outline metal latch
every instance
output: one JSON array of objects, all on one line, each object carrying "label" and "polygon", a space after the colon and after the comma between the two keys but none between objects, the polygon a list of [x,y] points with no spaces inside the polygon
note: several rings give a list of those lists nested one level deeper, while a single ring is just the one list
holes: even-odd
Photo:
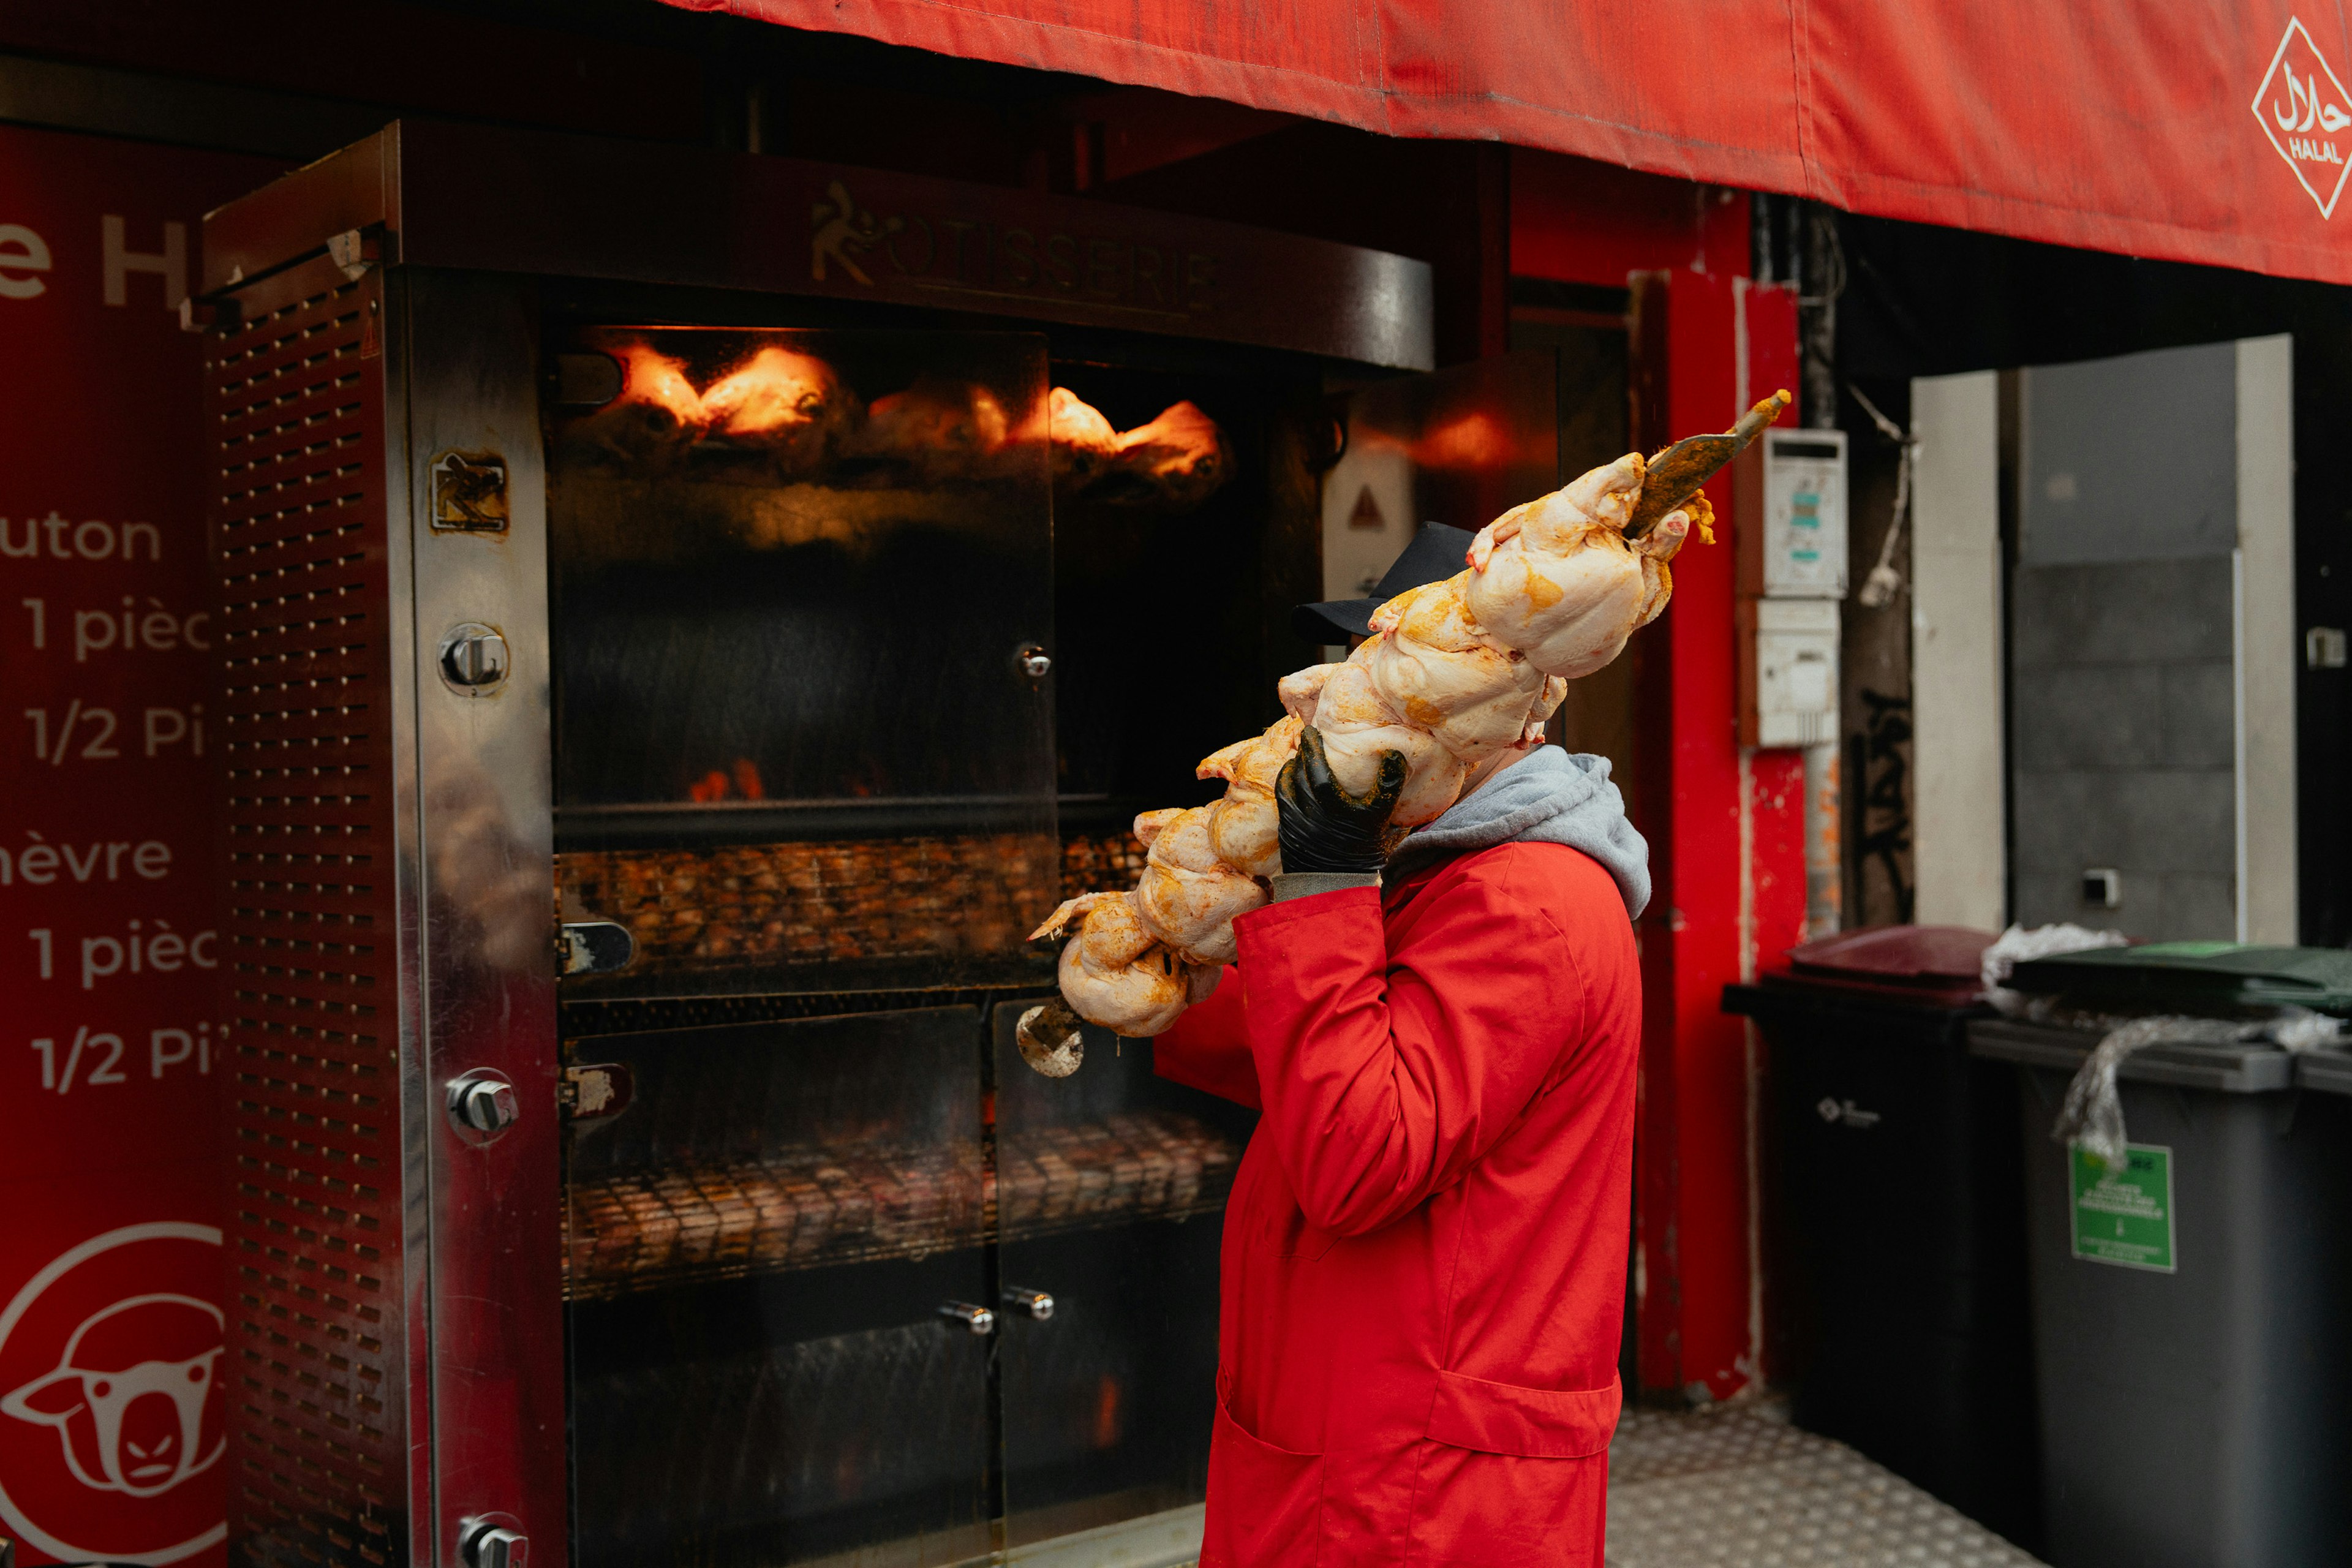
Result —
[{"label": "metal latch", "polygon": [[446,1110],[453,1129],[467,1142],[479,1145],[493,1142],[519,1121],[521,1109],[511,1080],[495,1069],[475,1068],[449,1081],[446,1087]]},{"label": "metal latch", "polygon": [[1008,1285],[1002,1291],[1003,1304],[1010,1310],[1036,1321],[1051,1321],[1055,1311],[1055,1300],[1049,1292]]},{"label": "metal latch", "polygon": [[608,973],[627,966],[635,958],[635,941],[630,928],[612,921],[565,922],[560,928],[558,952],[560,973],[566,976]]},{"label": "metal latch", "polygon": [[439,650],[437,663],[444,682],[453,690],[468,697],[487,695],[504,682],[509,671],[511,654],[505,637],[495,628],[477,622],[457,625],[446,635]]},{"label": "metal latch", "polygon": [[528,1568],[529,1543],[527,1535],[507,1524],[486,1521],[465,1527],[461,1535],[461,1555],[467,1568]]},{"label": "metal latch", "polygon": [[327,241],[328,255],[349,280],[357,280],[372,267],[381,264],[385,258],[384,231],[382,225],[373,225],[363,228],[353,228],[331,236]]},{"label": "metal latch", "polygon": [[995,1313],[987,1308],[965,1302],[950,1301],[940,1306],[936,1310],[940,1317],[962,1326],[974,1335],[986,1335],[992,1332],[995,1325]]}]

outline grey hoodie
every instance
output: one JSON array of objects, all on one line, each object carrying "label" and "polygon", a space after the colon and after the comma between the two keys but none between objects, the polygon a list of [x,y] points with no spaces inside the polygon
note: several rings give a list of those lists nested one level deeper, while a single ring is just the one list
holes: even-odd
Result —
[{"label": "grey hoodie", "polygon": [[1544,746],[1498,774],[1485,787],[1461,800],[1433,822],[1410,834],[1389,859],[1381,879],[1392,883],[1444,858],[1510,842],[1542,842],[1566,845],[1590,856],[1611,872],[1632,917],[1637,917],[1650,900],[1647,843],[1626,818],[1619,788],[1610,782],[1609,760],[1593,754],[1570,754],[1558,746]]}]

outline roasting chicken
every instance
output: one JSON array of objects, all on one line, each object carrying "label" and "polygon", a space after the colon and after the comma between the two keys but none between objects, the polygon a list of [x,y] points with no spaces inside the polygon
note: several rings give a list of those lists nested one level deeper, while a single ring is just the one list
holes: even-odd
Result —
[{"label": "roasting chicken", "polygon": [[1049,418],[1054,447],[1054,474],[1057,493],[1119,506],[1167,512],[1186,512],[1199,506],[1231,477],[1234,461],[1223,430],[1204,413],[1190,401],[1174,404],[1148,424],[1119,434],[1102,415],[1066,388],[1056,387],[1050,395]]},{"label": "roasting chicken", "polygon": [[824,361],[771,344],[757,351],[746,363],[701,392],[701,401],[709,416],[707,434],[737,447],[771,452],[780,471],[793,475],[812,474],[823,465],[854,426],[856,413],[854,400]]},{"label": "roasting chicken", "polygon": [[1107,499],[1172,511],[1186,511],[1197,507],[1228,479],[1234,461],[1221,428],[1194,405],[1186,400],[1171,405],[1151,422],[1119,435],[1116,450],[1101,483]]},{"label": "roasting chicken", "polygon": [[[927,485],[988,478],[1004,472],[1002,458],[1027,439],[1020,416],[983,385],[928,376],[865,407],[825,361],[771,342],[707,386],[697,389],[683,363],[640,341],[610,350],[621,371],[621,390],[610,402],[568,426],[567,438],[577,446],[651,474],[682,460],[718,462],[713,477],[814,479],[835,456],[883,458]],[[1054,387],[1045,408],[1055,492],[1159,511],[1181,512],[1196,507],[1230,478],[1234,463],[1225,437],[1214,422],[1189,401],[1173,405],[1150,423],[1123,433],[1066,387]],[[748,468],[727,457],[758,456]]]},{"label": "roasting chicken", "polygon": [[572,437],[634,465],[657,464],[679,451],[708,425],[710,416],[701,395],[687,377],[681,363],[640,342],[621,348],[614,356],[622,369],[620,395],[572,427]]},{"label": "roasting chicken", "polygon": [[1402,752],[1408,771],[1392,822],[1408,829],[1432,822],[1454,804],[1470,770],[1507,750],[1538,743],[1568,684],[1609,664],[1636,628],[1657,617],[1672,594],[1669,563],[1692,533],[1712,543],[1712,510],[1697,484],[1788,405],[1785,393],[1760,404],[1726,437],[1695,437],[1648,461],[1632,453],[1491,522],[1474,538],[1465,572],[1396,596],[1372,615],[1371,635],[1342,663],[1316,666],[1283,679],[1277,690],[1287,715],[1262,734],[1204,759],[1199,775],[1229,781],[1224,797],[1210,806],[1143,814],[1135,829],[1150,851],[1139,883],[1128,894],[1090,893],[1063,904],[1034,939],[1069,938],[1060,959],[1061,998],[1024,1016],[1017,1034],[1025,1059],[1054,1077],[1078,1066],[1080,1019],[1133,1037],[1157,1033],[1210,988],[1236,949],[1231,921],[1270,898],[1265,880],[1281,870],[1274,783],[1308,722],[1320,731],[1334,775],[1350,792],[1370,788],[1383,752]]},{"label": "roasting chicken", "polygon": [[1013,424],[998,398],[986,387],[968,383],[951,383],[927,378],[904,391],[877,399],[869,408],[866,427],[856,446],[861,453],[901,462],[924,482],[938,483],[980,477],[990,471],[1013,438]]},{"label": "roasting chicken", "polygon": [[1049,395],[1049,425],[1052,446],[1052,473],[1057,493],[1074,494],[1090,485],[1118,452],[1119,436],[1105,416],[1066,387],[1054,387]]}]

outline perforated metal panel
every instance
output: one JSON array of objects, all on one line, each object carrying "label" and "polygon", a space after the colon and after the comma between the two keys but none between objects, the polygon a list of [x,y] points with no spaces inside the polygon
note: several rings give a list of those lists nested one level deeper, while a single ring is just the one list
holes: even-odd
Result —
[{"label": "perforated metal panel", "polygon": [[235,1190],[226,1237],[232,1264],[229,1534],[244,1562],[372,1566],[407,1561],[401,1293],[403,1220],[384,409],[380,272],[353,280],[322,259],[250,291],[245,323],[214,341],[206,406],[219,459],[210,531],[221,591],[225,687],[213,729],[226,782]]}]

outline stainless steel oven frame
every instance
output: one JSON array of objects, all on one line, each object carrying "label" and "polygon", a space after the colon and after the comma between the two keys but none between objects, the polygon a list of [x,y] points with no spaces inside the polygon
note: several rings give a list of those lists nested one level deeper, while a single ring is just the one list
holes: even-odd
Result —
[{"label": "stainless steel oven frame", "polygon": [[[234,1061],[229,1515],[234,1554],[254,1563],[514,1567],[570,1562],[562,1231],[558,955],[541,286],[556,278],[838,296],[842,273],[814,280],[803,191],[845,176],[811,164],[404,123],[214,214],[205,226],[205,289],[189,314],[213,332],[205,413],[217,435],[212,536],[226,633],[221,691]],[[1429,268],[1392,256],[1067,202],[1033,221],[1190,229],[1195,248],[1224,254],[1234,310],[1159,326],[1367,366],[1427,368]],[[1118,300],[928,292],[913,279],[882,302],[1134,328],[1150,324]],[[954,206],[988,194],[849,171],[856,188]]]}]

